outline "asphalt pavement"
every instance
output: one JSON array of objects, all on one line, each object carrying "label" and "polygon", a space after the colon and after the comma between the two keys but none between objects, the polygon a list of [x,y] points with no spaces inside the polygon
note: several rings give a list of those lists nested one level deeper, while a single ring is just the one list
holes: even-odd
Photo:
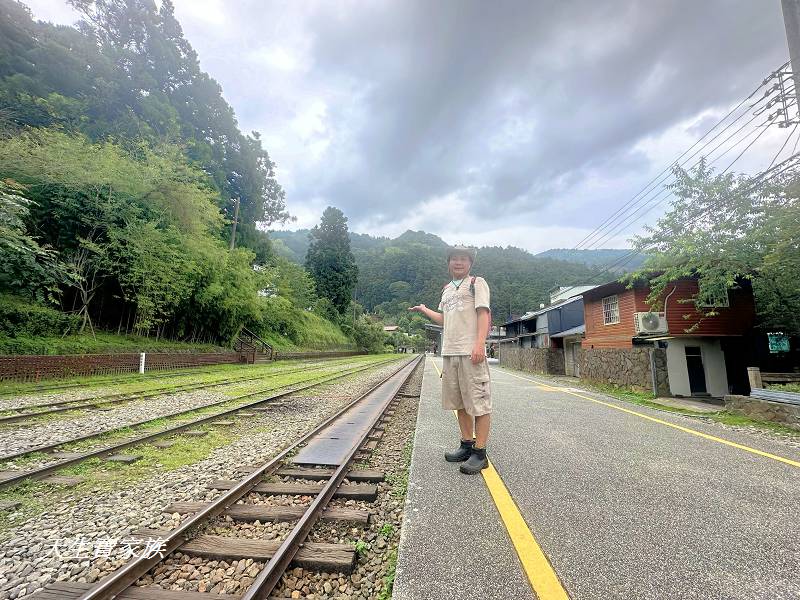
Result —
[{"label": "asphalt pavement", "polygon": [[[800,451],[779,441],[734,430],[715,423],[644,408],[588,391],[580,394],[608,404],[602,404],[526,380],[534,376],[492,368],[492,381],[495,409],[488,454],[527,523],[572,599],[800,599],[800,467],[745,450],[750,449],[800,462]],[[533,598],[502,523],[481,478],[463,476],[442,460],[441,453],[453,443],[453,414],[439,408],[438,377],[429,358],[423,387],[395,598]],[[482,563],[451,558],[453,549],[464,549],[466,556],[483,556]],[[670,427],[667,422],[711,437],[702,437]],[[657,422],[612,407],[614,406],[662,420]],[[744,449],[724,444],[716,438],[740,444]],[[466,519],[467,527],[453,527]]]}]

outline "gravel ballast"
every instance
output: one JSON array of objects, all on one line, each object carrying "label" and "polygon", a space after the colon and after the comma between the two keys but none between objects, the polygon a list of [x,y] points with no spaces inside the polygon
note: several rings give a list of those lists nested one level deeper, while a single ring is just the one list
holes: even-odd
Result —
[{"label": "gravel ballast", "polygon": [[[150,419],[168,416],[174,413],[192,409],[198,409],[231,399],[228,394],[232,391],[243,394],[260,389],[272,387],[269,377],[275,373],[265,373],[265,379],[199,390],[166,394],[153,398],[122,403],[109,410],[88,409],[70,416],[62,413],[52,420],[30,425],[9,426],[0,430],[0,456],[23,451],[43,445],[69,441],[74,437],[101,432]],[[336,365],[335,369],[346,369],[359,363]],[[286,376],[298,379],[304,376],[302,371]],[[326,366],[324,372],[333,374],[334,371]],[[298,383],[289,385],[303,385],[303,381]]]},{"label": "gravel ballast", "polygon": [[[214,479],[232,479],[240,466],[265,462],[282,447],[396,370],[400,363],[391,363],[292,396],[251,417],[239,418],[230,433],[236,437],[230,444],[214,449],[205,459],[167,472],[156,472],[137,482],[118,482],[111,491],[95,485],[89,480],[47,506],[41,514],[20,523],[22,512],[10,513],[6,518],[7,526],[0,535],[0,598],[24,598],[49,582],[58,581],[93,582],[125,562],[125,542],[130,532],[140,528],[171,529],[188,516],[161,514],[162,509],[171,503],[185,501],[210,501],[223,492],[206,489],[206,483]],[[163,566],[162,579],[169,579],[176,563],[189,577],[179,576],[181,589],[199,589],[202,580],[208,584],[223,571],[225,576],[224,588],[232,578],[239,581],[253,571],[253,561],[223,561],[205,573],[206,579],[193,579],[185,565],[198,561],[175,553]],[[58,542],[62,551],[83,541],[82,550],[89,550],[75,557],[58,556],[54,547]],[[282,526],[273,526],[275,536],[282,535]],[[262,523],[252,531],[260,533],[267,531]],[[117,542],[106,553],[108,539]],[[392,422],[397,422],[403,410],[399,409]],[[373,458],[380,456],[382,442]]]}]

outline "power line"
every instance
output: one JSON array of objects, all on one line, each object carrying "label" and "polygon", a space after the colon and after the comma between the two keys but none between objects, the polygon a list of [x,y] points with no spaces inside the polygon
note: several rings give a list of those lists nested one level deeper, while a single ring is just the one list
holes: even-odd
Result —
[{"label": "power line", "polygon": [[[587,248],[597,244],[596,238],[601,235],[603,231],[613,227],[620,218],[625,218],[625,214],[646,200],[647,195],[651,194],[654,188],[670,177],[672,168],[680,163],[681,159],[690,152],[716,129],[758,93],[764,86],[781,73],[788,63],[786,63],[766,77],[746,98],[741,101],[689,148],[657,175],[641,190],[606,219],[594,230],[582,239],[573,249],[579,249],[583,246]],[[733,126],[753,109],[766,100],[775,92],[779,91],[780,87],[776,84],[764,91],[761,98],[751,105],[730,123],[694,152],[686,158],[686,162],[701,152]],[[714,148],[711,153],[715,151],[757,118],[763,111],[772,106],[775,99],[770,99],[762,109],[743,125]]]},{"label": "power line", "polygon": [[[793,153],[791,156],[776,165],[772,165],[754,178],[745,188],[735,190],[736,195],[747,194],[755,190],[757,186],[769,184],[791,169],[800,166],[800,153]],[[643,248],[633,249],[608,264],[600,266],[598,271],[590,275],[588,283],[595,283],[598,278],[607,274],[611,275],[615,270],[625,266],[639,254],[654,249],[655,243]],[[681,229],[685,230],[694,225],[701,219],[710,214],[714,207],[708,207],[681,225]],[[572,290],[578,286],[571,286]]]},{"label": "power line", "polygon": [[[787,62],[778,69],[774,71],[768,76],[745,98],[741,101],[689,148],[680,155],[667,167],[658,174],[641,190],[579,242],[573,249],[578,249],[589,241],[611,221],[624,210],[642,194],[648,192],[653,185],[658,185],[658,179],[667,172],[667,177],[673,166],[678,163],[686,154],[690,152],[718,127],[741,108],[744,104],[754,97],[757,93],[761,89],[789,64]],[[703,149],[726,131],[749,111],[746,110],[710,140],[703,145]],[[761,99],[748,108],[753,108],[765,100],[778,87],[774,86],[765,92]],[[689,159],[702,150],[702,148],[690,155]]]}]

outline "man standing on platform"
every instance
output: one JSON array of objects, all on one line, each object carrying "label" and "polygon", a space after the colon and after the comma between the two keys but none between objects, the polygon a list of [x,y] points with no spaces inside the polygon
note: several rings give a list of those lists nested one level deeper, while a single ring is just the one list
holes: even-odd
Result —
[{"label": "man standing on platform", "polygon": [[444,409],[457,411],[461,437],[460,447],[454,451],[445,453],[445,459],[449,462],[461,462],[460,471],[467,474],[476,474],[488,466],[486,447],[490,427],[491,409],[490,376],[485,354],[485,344],[490,325],[490,293],[488,285],[483,278],[469,275],[476,256],[476,249],[462,246],[455,246],[448,249],[447,259],[451,280],[443,289],[438,313],[422,303],[409,309],[423,314],[434,322],[443,326],[442,404]]}]

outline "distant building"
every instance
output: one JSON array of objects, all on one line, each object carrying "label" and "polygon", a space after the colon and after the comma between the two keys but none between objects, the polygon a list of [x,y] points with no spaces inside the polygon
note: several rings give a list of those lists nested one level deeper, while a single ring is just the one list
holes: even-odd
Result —
[{"label": "distant building", "polygon": [[383,331],[388,333],[392,333],[400,330],[400,327],[396,325],[388,325],[383,327]]},{"label": "distant building", "polygon": [[553,305],[570,298],[582,295],[583,293],[598,286],[597,285],[593,285],[559,286],[550,290],[550,304]]},{"label": "distant building", "polygon": [[501,348],[508,347],[539,349],[563,349],[564,353],[563,361],[559,357],[559,363],[563,362],[565,373],[569,375],[579,376],[579,352],[584,331],[584,311],[583,298],[579,296],[567,299],[536,311],[529,312],[522,316],[506,323],[506,337],[500,340]]}]

